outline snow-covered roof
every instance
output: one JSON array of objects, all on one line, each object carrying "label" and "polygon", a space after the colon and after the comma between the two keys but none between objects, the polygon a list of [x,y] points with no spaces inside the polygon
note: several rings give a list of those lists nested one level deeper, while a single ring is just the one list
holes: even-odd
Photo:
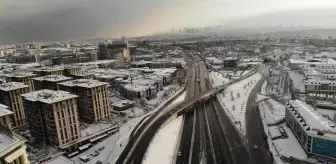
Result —
[{"label": "snow-covered roof", "polygon": [[[294,117],[307,132],[316,135],[318,130],[319,131],[324,132],[324,136],[335,137],[336,137],[336,124],[323,116],[318,112],[311,106],[302,101],[298,100],[291,100],[288,106],[287,106],[289,111],[294,115]],[[310,130],[307,130],[308,127],[310,127]]]},{"label": "snow-covered roof", "polygon": [[39,101],[45,103],[50,104],[66,100],[73,98],[79,97],[78,96],[65,91],[56,91],[45,89],[44,90],[40,90],[35,92],[32,92],[20,95],[24,97],[24,99],[31,101]]},{"label": "snow-covered roof", "polygon": [[17,82],[9,82],[7,83],[0,84],[0,90],[7,91],[9,91],[19,89],[29,87],[23,83]]},{"label": "snow-covered roof", "polygon": [[3,75],[6,77],[15,77],[20,78],[33,76],[37,75],[31,72],[17,72],[15,73],[11,73]]},{"label": "snow-covered roof", "polygon": [[9,110],[9,107],[5,105],[1,104],[0,105],[0,117],[8,115],[13,114],[13,112]]},{"label": "snow-covered roof", "polygon": [[74,164],[74,161],[70,160],[70,159],[63,156],[63,155],[59,155],[61,156],[58,156],[47,161],[42,164]]},{"label": "snow-covered roof", "polygon": [[32,79],[39,81],[45,81],[56,82],[61,81],[74,79],[71,77],[69,77],[61,75],[46,75],[48,76],[37,77]]},{"label": "snow-covered roof", "polygon": [[105,85],[107,85],[109,84],[105,82],[101,82],[97,80],[89,79],[76,79],[78,80],[73,80],[60,83],[58,84],[61,85],[67,86],[71,87],[76,86],[87,88],[91,88]]}]

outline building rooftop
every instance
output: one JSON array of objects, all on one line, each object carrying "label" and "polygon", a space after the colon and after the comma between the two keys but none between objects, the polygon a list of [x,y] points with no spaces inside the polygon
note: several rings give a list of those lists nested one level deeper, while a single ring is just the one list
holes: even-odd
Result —
[{"label": "building rooftop", "polygon": [[74,79],[71,77],[69,77],[61,75],[48,75],[46,76],[45,76],[33,78],[35,80],[42,81],[57,82],[62,81]]},{"label": "building rooftop", "polygon": [[105,82],[101,82],[97,80],[89,79],[76,79],[78,80],[73,80],[60,83],[58,84],[61,85],[72,87],[77,86],[86,88],[90,88],[106,85],[107,85],[109,84]]},{"label": "building rooftop", "polygon": [[58,156],[47,161],[42,163],[43,164],[74,164],[74,161],[70,160],[71,159],[64,157],[66,156],[61,155],[59,156]]},{"label": "building rooftop", "polygon": [[23,83],[17,82],[9,82],[7,83],[0,84],[0,90],[7,91],[9,91],[19,89],[29,87]]},{"label": "building rooftop", "polygon": [[26,77],[34,76],[37,75],[31,72],[18,72],[16,73],[12,73],[6,74],[3,76],[8,77],[15,77],[19,78]]},{"label": "building rooftop", "polygon": [[13,112],[9,110],[9,107],[5,105],[1,104],[0,105],[0,117],[8,115],[13,114]]},{"label": "building rooftop", "polygon": [[[324,136],[332,137],[336,137],[336,124],[323,116],[318,112],[311,106],[299,100],[290,100],[290,105],[294,108],[289,110],[289,111],[293,112],[291,113],[297,117],[294,118],[299,120],[297,121],[300,122],[302,127],[308,132],[317,135],[318,130],[319,131],[324,132]],[[307,130],[309,126],[310,130]]]},{"label": "building rooftop", "polygon": [[25,93],[27,94],[22,94],[25,100],[34,101],[39,101],[44,103],[51,104],[62,101],[67,100],[69,99],[78,97],[78,96],[65,91],[56,91],[45,89],[44,90],[40,90],[35,92]]},{"label": "building rooftop", "polygon": [[45,67],[34,70],[35,71],[45,71],[49,72],[53,71],[64,70],[64,67],[62,66],[58,66],[54,67]]},{"label": "building rooftop", "polygon": [[5,132],[1,131],[0,132],[0,158],[3,157],[18,147],[24,144],[26,141],[25,139],[15,133],[10,134],[10,135]]}]

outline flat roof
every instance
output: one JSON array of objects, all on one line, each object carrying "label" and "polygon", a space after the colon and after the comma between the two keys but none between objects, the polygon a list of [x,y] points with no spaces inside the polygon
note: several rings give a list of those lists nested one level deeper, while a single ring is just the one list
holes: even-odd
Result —
[{"label": "flat roof", "polygon": [[98,80],[88,79],[76,79],[78,80],[73,80],[60,83],[58,84],[61,85],[72,87],[77,86],[81,87],[90,88],[106,85],[108,85],[108,83],[99,81]]},{"label": "flat roof", "polygon": [[37,75],[32,72],[18,72],[14,73],[11,73],[3,75],[6,77],[16,77],[18,78],[27,77],[33,76]]},{"label": "flat roof", "polygon": [[[316,135],[317,131],[321,131],[325,132],[323,136],[336,137],[336,124],[333,122],[324,117],[311,106],[302,101],[298,100],[292,100],[291,99],[290,104],[295,110],[294,111],[288,110],[291,111],[295,116],[295,112],[296,112],[302,117],[304,121],[303,120],[302,124],[305,122],[308,127],[309,125],[310,129],[308,132]],[[296,121],[300,123],[301,118],[293,117],[298,120]]]},{"label": "flat roof", "polygon": [[1,104],[0,105],[0,117],[8,115],[13,114],[13,112],[9,110],[9,107],[5,105]]},{"label": "flat roof", "polygon": [[61,81],[74,79],[71,77],[69,77],[61,75],[48,75],[46,76],[45,76],[33,78],[33,80],[42,81],[56,82]]},{"label": "flat roof", "polygon": [[[289,59],[290,63],[303,64],[336,64],[336,61],[334,59],[330,58],[320,58],[304,59],[295,59],[291,58]],[[312,62],[308,60],[313,60],[316,62]]]},{"label": "flat roof", "polygon": [[62,155],[61,155],[59,156],[58,156],[49,160],[45,162],[42,163],[44,164],[74,164],[74,161],[73,161],[66,157]]},{"label": "flat roof", "polygon": [[34,101],[39,101],[44,103],[51,104],[69,99],[79,97],[76,95],[72,94],[69,92],[58,90],[60,91],[55,91],[46,89],[42,89],[44,90],[41,90],[24,94],[20,95],[23,96],[25,100]]},{"label": "flat roof", "polygon": [[12,136],[11,136],[4,132],[0,132],[0,157],[2,157],[6,155],[17,148],[18,147],[22,145],[27,141],[16,133],[12,133]]},{"label": "flat roof", "polygon": [[7,83],[0,84],[0,90],[7,91],[9,91],[19,89],[29,87],[23,83],[17,82],[9,82]]}]

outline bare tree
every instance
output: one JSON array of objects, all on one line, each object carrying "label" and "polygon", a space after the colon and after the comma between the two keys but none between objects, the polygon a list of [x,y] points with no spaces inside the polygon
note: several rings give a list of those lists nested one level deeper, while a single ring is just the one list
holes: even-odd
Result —
[{"label": "bare tree", "polygon": [[234,101],[234,97],[232,95],[231,100],[232,101]]},{"label": "bare tree", "polygon": [[233,105],[232,108],[233,112],[235,109],[235,105]]},{"label": "bare tree", "polygon": [[239,98],[240,97],[240,93],[238,91],[237,93],[237,97]]}]

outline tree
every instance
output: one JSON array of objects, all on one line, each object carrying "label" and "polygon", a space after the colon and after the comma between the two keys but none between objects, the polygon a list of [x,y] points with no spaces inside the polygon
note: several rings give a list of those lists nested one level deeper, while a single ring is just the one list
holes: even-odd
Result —
[{"label": "tree", "polygon": [[232,101],[234,101],[234,97],[232,95],[231,100]]},{"label": "tree", "polygon": [[239,98],[240,97],[240,93],[238,91],[237,93],[237,97]]},{"label": "tree", "polygon": [[235,105],[233,105],[232,108],[233,112],[235,109]]}]

